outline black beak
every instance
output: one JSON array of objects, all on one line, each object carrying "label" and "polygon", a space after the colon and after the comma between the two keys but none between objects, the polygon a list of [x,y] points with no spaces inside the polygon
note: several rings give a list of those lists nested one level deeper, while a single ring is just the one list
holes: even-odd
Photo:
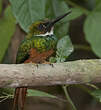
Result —
[{"label": "black beak", "polygon": [[50,30],[52,26],[53,28],[54,24],[55,24],[62,19],[71,13],[71,11],[68,12],[62,15],[51,21],[49,23],[47,26],[47,30]]}]

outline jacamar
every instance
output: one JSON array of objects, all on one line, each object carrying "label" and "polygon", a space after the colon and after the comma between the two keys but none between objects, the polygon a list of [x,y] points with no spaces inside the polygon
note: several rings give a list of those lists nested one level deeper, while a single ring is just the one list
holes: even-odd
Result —
[{"label": "jacamar", "polygon": [[[56,18],[57,19],[49,20],[41,20],[34,23],[29,27],[29,32],[27,36],[25,38],[21,43],[18,49],[16,60],[17,65],[18,64],[23,63],[37,63],[35,64],[41,63],[39,64],[44,63],[50,58],[48,57],[51,57],[56,52],[57,38],[54,34],[53,32],[54,28],[54,24],[61,20],[62,19],[70,13],[71,11],[66,12],[68,13],[63,14],[63,15]],[[16,88],[15,91],[14,99],[13,110],[18,109],[18,104],[20,105],[21,109],[22,110],[24,109],[24,105],[27,89],[26,87],[19,87],[21,88]]]}]

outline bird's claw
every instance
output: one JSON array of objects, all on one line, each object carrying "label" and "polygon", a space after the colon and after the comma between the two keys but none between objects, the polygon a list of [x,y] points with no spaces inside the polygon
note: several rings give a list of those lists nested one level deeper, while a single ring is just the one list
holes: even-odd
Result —
[{"label": "bird's claw", "polygon": [[54,67],[55,66],[51,63],[50,62],[50,66]]}]

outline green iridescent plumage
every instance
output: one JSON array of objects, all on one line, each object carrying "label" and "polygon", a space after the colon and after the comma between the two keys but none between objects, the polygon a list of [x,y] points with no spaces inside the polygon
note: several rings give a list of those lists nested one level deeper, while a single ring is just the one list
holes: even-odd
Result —
[{"label": "green iridescent plumage", "polygon": [[33,36],[29,39],[27,39],[25,38],[21,43],[19,47],[17,56],[16,61],[16,63],[22,63],[28,58],[30,49],[33,48],[35,48],[39,53],[47,51],[51,49],[57,50],[56,49],[56,47],[57,39],[55,35],[50,35],[52,36]]}]

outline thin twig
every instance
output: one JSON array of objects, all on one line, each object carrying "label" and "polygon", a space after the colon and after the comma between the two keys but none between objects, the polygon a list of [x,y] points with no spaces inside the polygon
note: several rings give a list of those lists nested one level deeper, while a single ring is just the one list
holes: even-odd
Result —
[{"label": "thin twig", "polygon": [[70,97],[67,90],[67,86],[63,85],[65,86],[62,86],[64,92],[67,100],[71,105],[72,106],[72,110],[77,110],[75,106]]}]

